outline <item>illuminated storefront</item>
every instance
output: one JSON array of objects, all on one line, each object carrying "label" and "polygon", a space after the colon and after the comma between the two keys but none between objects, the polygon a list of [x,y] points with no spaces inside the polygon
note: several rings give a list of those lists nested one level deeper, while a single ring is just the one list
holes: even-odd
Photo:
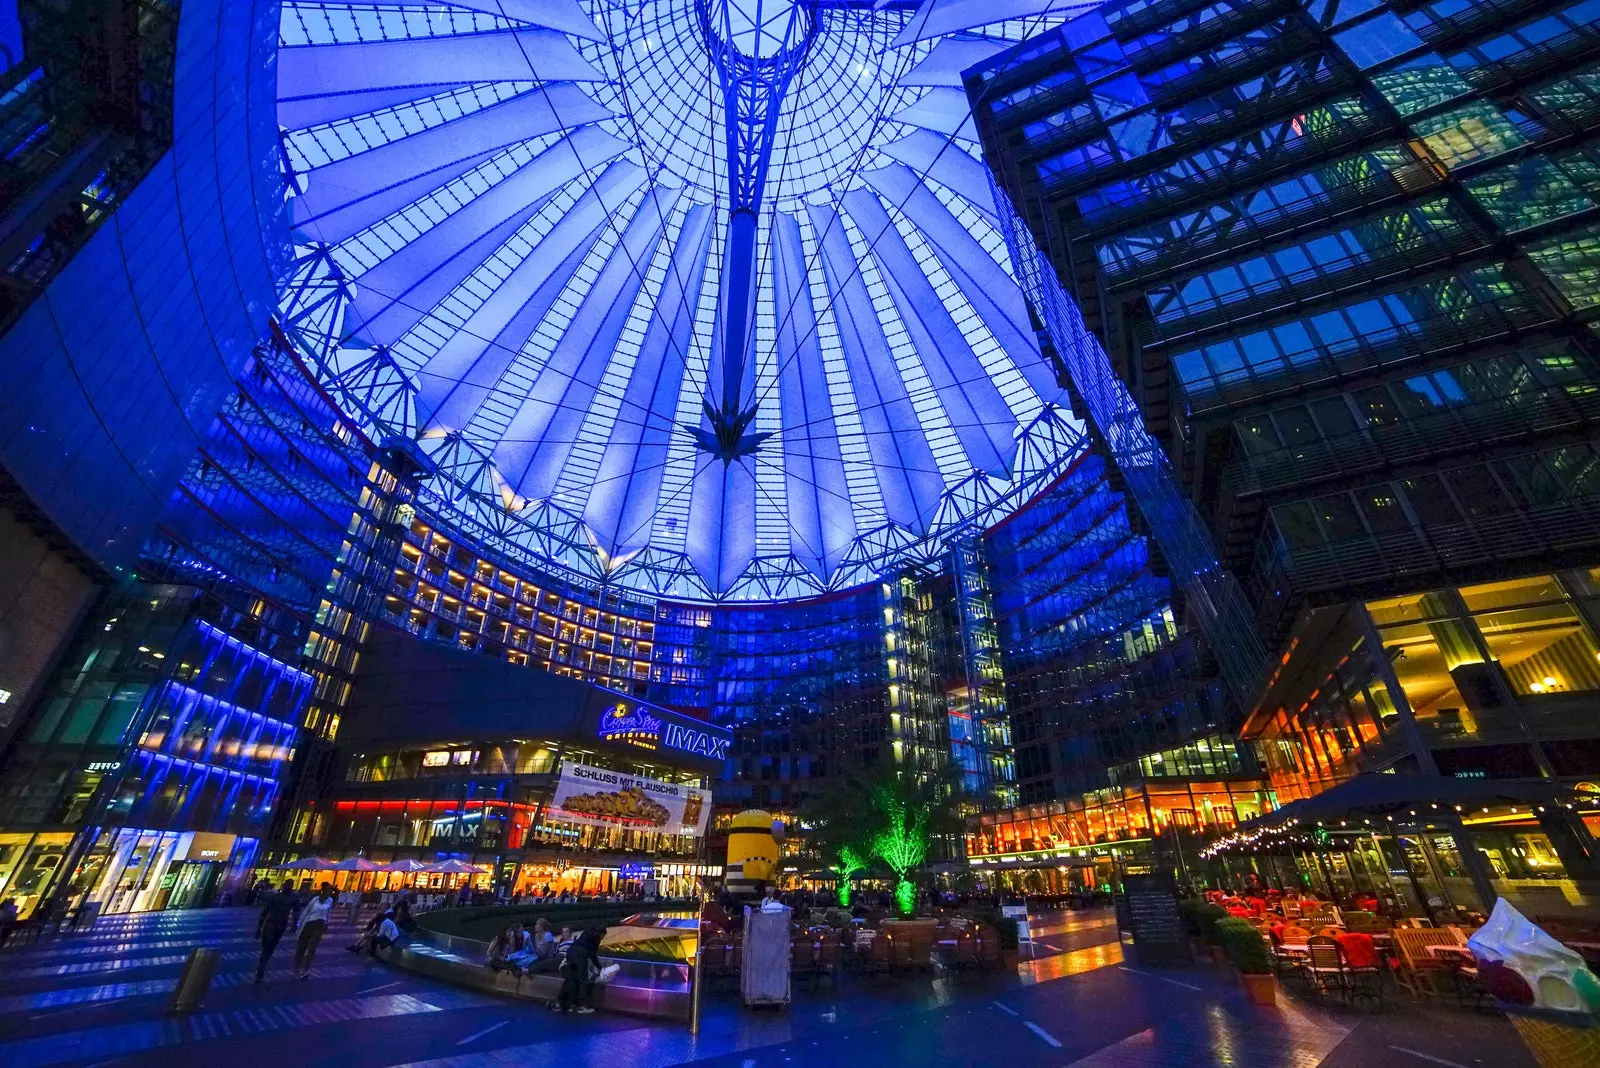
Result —
[{"label": "illuminated storefront", "polygon": [[[359,854],[373,861],[459,859],[484,868],[475,885],[509,895],[551,892],[607,893],[643,887],[654,878],[658,893],[686,889],[707,870],[699,865],[716,782],[731,744],[729,731],[678,712],[580,682],[382,629],[372,634],[342,734],[349,752],[342,779],[304,814],[295,852],[342,858]],[[378,872],[341,880],[371,889],[397,881]],[[407,876],[404,884],[432,890],[431,881]]]},{"label": "illuminated storefront", "polygon": [[1157,867],[1185,867],[1197,860],[1204,843],[1277,807],[1265,781],[1257,779],[1180,780],[1154,779],[1141,783],[1115,786],[1090,792],[1073,799],[1043,803],[1009,811],[986,813],[969,822],[965,845],[972,871],[989,873],[997,885],[1057,894],[1116,885],[1121,873],[1147,871]]}]

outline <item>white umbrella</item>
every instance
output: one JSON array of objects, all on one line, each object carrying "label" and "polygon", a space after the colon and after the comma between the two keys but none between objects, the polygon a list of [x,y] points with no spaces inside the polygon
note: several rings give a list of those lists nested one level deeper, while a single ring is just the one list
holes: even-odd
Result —
[{"label": "white umbrella", "polygon": [[308,857],[285,862],[276,866],[273,870],[286,871],[322,871],[329,870],[334,866],[328,861],[320,858]]},{"label": "white umbrella", "polygon": [[374,872],[384,870],[380,865],[363,857],[355,856],[335,863],[323,870],[357,872]]},{"label": "white umbrella", "polygon": [[415,859],[407,858],[384,865],[382,870],[389,872],[402,873],[415,873],[428,870],[428,865]]},{"label": "white umbrella", "polygon": [[446,874],[475,874],[482,870],[480,867],[460,860],[453,859],[446,861],[426,866],[423,870],[429,873]]}]

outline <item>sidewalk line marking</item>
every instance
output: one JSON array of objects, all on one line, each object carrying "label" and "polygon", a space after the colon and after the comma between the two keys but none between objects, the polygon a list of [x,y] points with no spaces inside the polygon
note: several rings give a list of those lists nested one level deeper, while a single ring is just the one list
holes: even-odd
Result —
[{"label": "sidewalk line marking", "polygon": [[1061,1048],[1062,1044],[1053,1036],[1038,1025],[1030,1021],[1024,1021],[1026,1026],[1037,1035],[1052,1047],[1057,1048]]},{"label": "sidewalk line marking", "polygon": [[1404,1053],[1417,1058],[1450,1068],[1465,1068],[1467,1067],[1456,1062],[1404,1047],[1390,1045],[1390,1048],[1398,1052]]},{"label": "sidewalk line marking", "polygon": [[374,992],[391,988],[397,986],[402,985],[402,980],[389,983],[374,987],[358,990],[357,994],[369,994]]},{"label": "sidewalk line marking", "polygon": [[993,1005],[1009,1015],[1016,1017],[1021,1014],[1016,1010],[997,1000],[992,1002]]},{"label": "sidewalk line marking", "polygon": [[1185,988],[1192,991],[1201,992],[1200,987],[1185,983],[1163,976],[1119,965],[1118,970],[1133,974],[1155,979]]},{"label": "sidewalk line marking", "polygon": [[456,1045],[461,1046],[483,1037],[507,1025],[511,1021],[507,1020],[503,1020],[458,1041]]}]

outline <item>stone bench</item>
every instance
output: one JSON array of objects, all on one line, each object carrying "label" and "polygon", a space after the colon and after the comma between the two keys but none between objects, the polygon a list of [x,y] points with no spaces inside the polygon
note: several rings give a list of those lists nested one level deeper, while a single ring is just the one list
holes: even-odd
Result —
[{"label": "stone bench", "polygon": [[[558,997],[562,983],[561,975],[550,973],[517,975],[509,970],[491,970],[479,960],[424,942],[411,942],[378,952],[392,966],[456,985],[514,998],[545,1003]],[[628,976],[629,966],[624,963],[624,971],[608,982],[596,984],[591,987],[591,1002],[597,1010],[641,1016],[688,1021],[691,1009],[690,987],[687,983],[641,975]]]}]

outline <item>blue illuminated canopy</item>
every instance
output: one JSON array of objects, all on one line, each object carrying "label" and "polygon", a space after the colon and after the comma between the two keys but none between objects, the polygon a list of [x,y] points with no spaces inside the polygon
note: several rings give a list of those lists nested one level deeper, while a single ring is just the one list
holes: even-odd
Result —
[{"label": "blue illuminated canopy", "polygon": [[934,555],[958,534],[1007,515],[1083,449],[1082,433],[1042,353],[1007,259],[959,71],[1095,3],[1048,0],[493,0],[373,5],[285,2],[278,55],[279,115],[299,257],[280,295],[285,329],[346,408],[378,437],[416,437],[440,466],[420,504],[517,556],[655,594],[716,600],[779,599],[853,585]]}]

